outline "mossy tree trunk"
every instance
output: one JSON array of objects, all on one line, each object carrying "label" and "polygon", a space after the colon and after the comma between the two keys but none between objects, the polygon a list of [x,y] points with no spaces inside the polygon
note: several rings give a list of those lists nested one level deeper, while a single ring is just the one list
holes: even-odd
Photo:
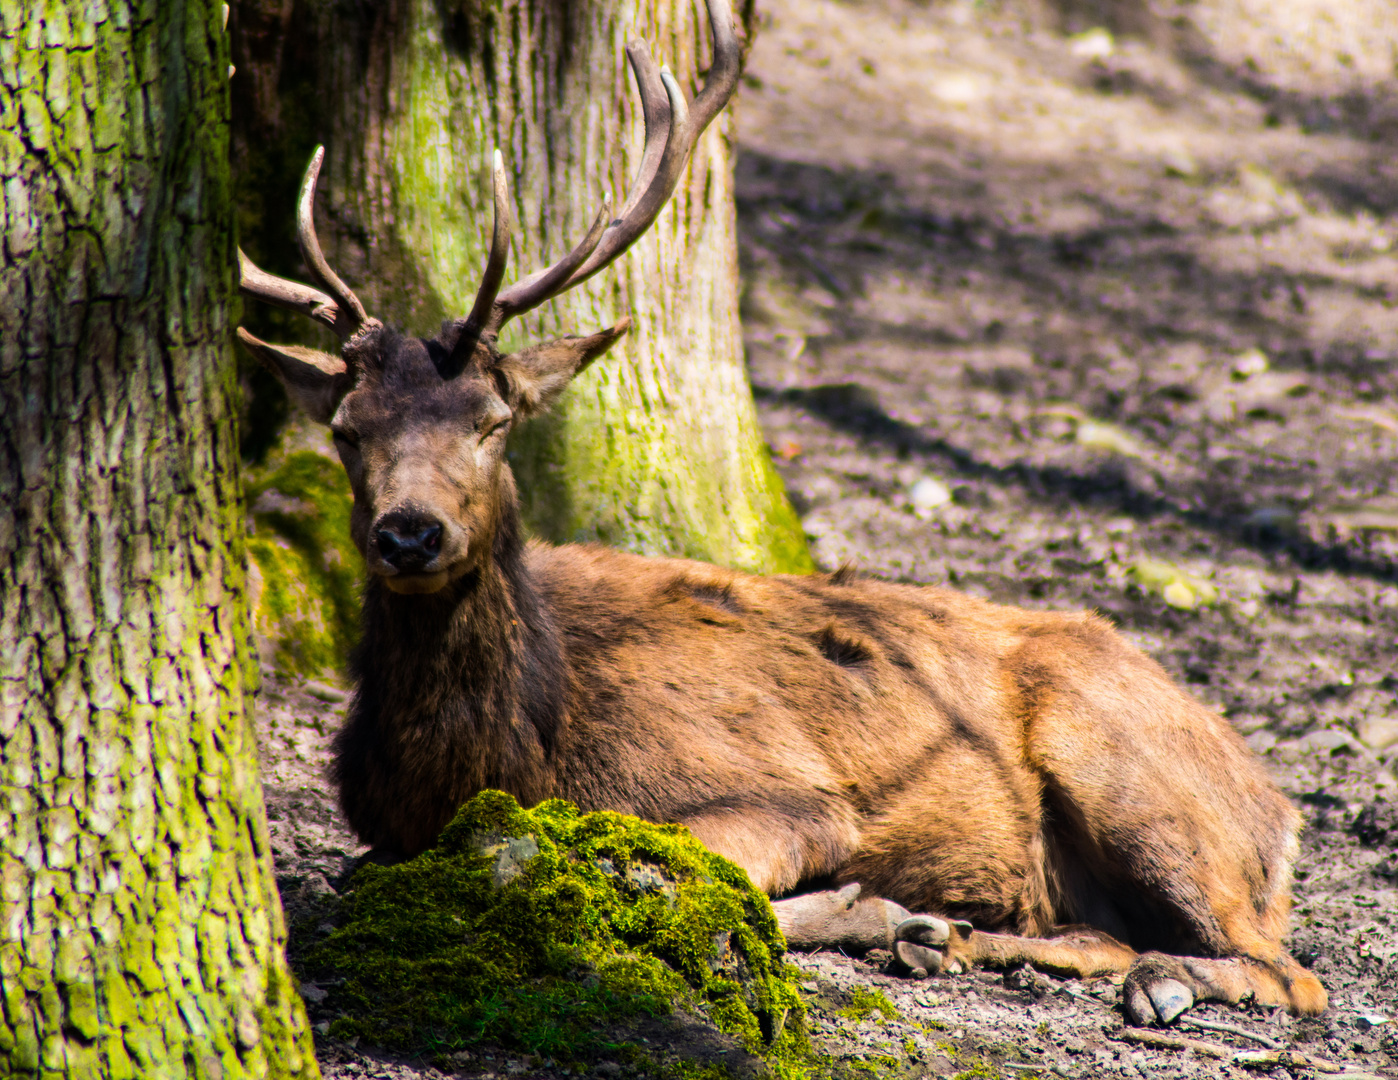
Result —
[{"label": "mossy tree trunk", "polygon": [[229,321],[235,297],[232,195],[227,166],[227,47],[220,0],[99,0],[95,3],[0,0],[0,165],[5,250],[0,275],[0,1058],[0,1076],[243,1078],[316,1074],[304,1011],[289,977],[244,690],[249,671]]},{"label": "mossy tree trunk", "polygon": [[[623,47],[629,34],[643,35],[693,95],[711,44],[703,0],[397,0],[361,7],[302,0],[241,0],[233,24],[240,71],[233,93],[245,169],[245,241],[255,261],[293,272],[290,216],[299,169],[317,140],[329,144],[319,221],[330,258],[374,313],[415,333],[433,333],[442,319],[469,311],[484,261],[491,215],[486,170],[493,148],[500,147],[510,170],[517,223],[511,274],[518,277],[557,258],[583,235],[606,190],[619,205],[639,161],[644,127]],[[757,571],[802,571],[811,567],[801,530],[765,450],[742,360],[738,310],[731,117],[724,113],[703,138],[675,198],[648,235],[612,268],[511,327],[505,345],[594,330],[630,313],[636,325],[620,346],[578,379],[555,413],[515,434],[512,457],[529,525],[554,541],[596,540],[646,553],[681,554]]]}]

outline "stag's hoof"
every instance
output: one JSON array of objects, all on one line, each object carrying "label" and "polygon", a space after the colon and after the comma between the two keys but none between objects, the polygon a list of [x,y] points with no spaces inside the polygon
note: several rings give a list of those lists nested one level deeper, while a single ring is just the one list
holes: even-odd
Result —
[{"label": "stag's hoof", "polygon": [[1157,953],[1148,953],[1139,958],[1128,973],[1123,985],[1123,1004],[1128,1018],[1136,1025],[1170,1024],[1195,1004],[1195,994],[1190,984],[1194,982],[1184,965],[1174,958]]},{"label": "stag's hoof", "polygon": [[918,979],[937,973],[958,974],[964,969],[963,961],[953,954],[954,946],[968,938],[971,931],[970,923],[920,914],[902,920],[895,929],[893,947],[894,961],[892,973]]}]

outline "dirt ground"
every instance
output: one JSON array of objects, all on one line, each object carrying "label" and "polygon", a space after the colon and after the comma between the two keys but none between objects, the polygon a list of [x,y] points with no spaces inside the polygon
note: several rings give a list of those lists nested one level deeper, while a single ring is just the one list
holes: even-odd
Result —
[{"label": "dirt ground", "polygon": [[[766,0],[739,111],[739,202],[750,369],[770,442],[822,567],[848,562],[889,579],[944,583],[1003,602],[1059,609],[1096,608],[1238,726],[1306,816],[1292,947],[1330,989],[1331,1009],[1315,1020],[1209,1006],[1192,1011],[1174,1034],[1207,1046],[1172,1050],[1124,1042],[1115,988],[1015,972],[898,981],[866,962],[828,954],[803,957],[818,1042],[838,1062],[917,1075],[1305,1076],[1320,1058],[1335,1075],[1398,1075],[1398,489],[1398,254],[1398,22],[1389,3],[1113,5],[1087,3],[1026,13],[1022,6]],[[359,850],[336,816],[319,770],[344,703],[341,688],[267,678],[261,714],[275,855],[289,913],[312,911]],[[324,1040],[321,1058],[327,1076],[423,1076],[436,1070]],[[455,1063],[474,1077],[559,1073],[546,1064],[477,1053]],[[882,989],[899,1016],[839,1017],[854,986]],[[1244,1069],[1231,1055],[1271,1048],[1312,1059]]]}]

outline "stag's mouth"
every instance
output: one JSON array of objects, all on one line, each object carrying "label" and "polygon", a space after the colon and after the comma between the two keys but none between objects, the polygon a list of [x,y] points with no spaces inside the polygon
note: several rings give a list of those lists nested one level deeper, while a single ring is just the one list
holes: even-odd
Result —
[{"label": "stag's mouth", "polygon": [[446,586],[451,577],[447,569],[430,572],[399,572],[389,575],[382,575],[385,583],[389,589],[401,594],[416,595],[435,593]]}]

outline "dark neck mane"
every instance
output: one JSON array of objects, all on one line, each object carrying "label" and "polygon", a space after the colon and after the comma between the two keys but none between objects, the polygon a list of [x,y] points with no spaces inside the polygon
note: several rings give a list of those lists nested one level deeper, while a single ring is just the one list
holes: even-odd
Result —
[{"label": "dark neck mane", "polygon": [[422,849],[446,823],[442,816],[484,787],[501,788],[530,804],[552,793],[554,752],[565,720],[566,674],[559,637],[550,612],[527,571],[514,486],[507,482],[490,561],[433,595],[401,595],[372,578],[365,592],[362,639],[352,662],[358,688],[345,726],[336,739],[333,772],[347,817],[366,842],[406,853]]}]

